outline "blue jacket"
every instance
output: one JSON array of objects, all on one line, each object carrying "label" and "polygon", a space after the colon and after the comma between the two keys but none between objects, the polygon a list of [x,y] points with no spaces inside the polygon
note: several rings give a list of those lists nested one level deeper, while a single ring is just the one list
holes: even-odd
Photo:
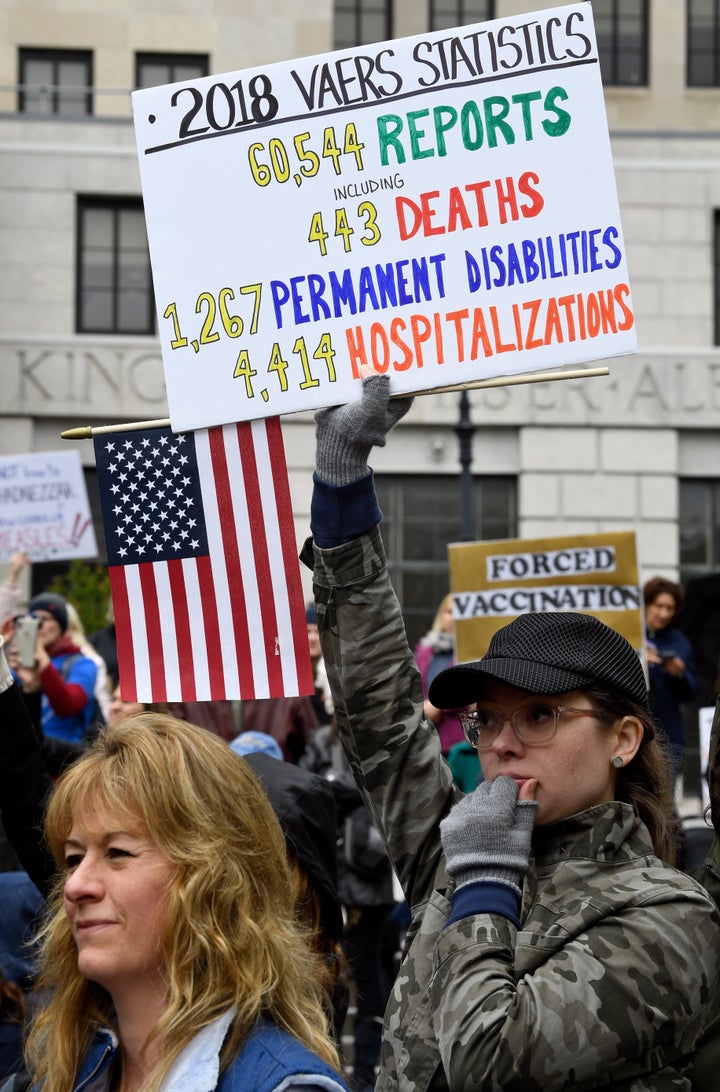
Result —
[{"label": "blue jacket", "polygon": [[43,688],[41,711],[41,724],[44,735],[74,742],[81,741],[97,714],[94,691],[97,674],[97,667],[91,659],[81,654],[64,652],[51,657],[51,662],[60,674],[66,684],[77,684],[87,693],[87,702],[79,712],[70,716],[60,716],[54,710],[49,696]]},{"label": "blue jacket", "polygon": [[674,652],[685,664],[685,674],[681,677],[674,677],[667,672],[662,664],[649,664],[649,684],[651,707],[657,721],[671,744],[681,747],[685,741],[681,703],[692,701],[697,692],[697,682],[694,656],[689,640],[680,630],[668,627],[648,634],[648,642],[654,644],[661,656],[664,652]]},{"label": "blue jacket", "polygon": [[[212,1067],[205,1064],[210,1059],[207,1053],[196,1058],[168,1086],[169,1092],[273,1092],[284,1081],[296,1075],[301,1076],[303,1092],[348,1092],[347,1086],[335,1071],[289,1034],[269,1023],[263,1021],[250,1036],[239,1054],[217,1082],[207,1083],[207,1076]],[[118,1048],[116,1037],[107,1029],[100,1029],[80,1071],[72,1092],[85,1092],[90,1088],[104,1089],[102,1083],[94,1084],[112,1066],[117,1056]],[[287,1087],[290,1092],[294,1086],[290,1082]]]}]

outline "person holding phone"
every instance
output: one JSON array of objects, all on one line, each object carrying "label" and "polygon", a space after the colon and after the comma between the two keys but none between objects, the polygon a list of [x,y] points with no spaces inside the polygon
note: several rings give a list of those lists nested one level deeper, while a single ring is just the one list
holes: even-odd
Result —
[{"label": "person holding phone", "polygon": [[[9,653],[9,664],[20,684],[34,719],[38,719],[37,706],[39,702],[39,722],[44,736],[79,743],[98,715],[94,694],[97,672],[96,664],[84,654],[68,634],[69,616],[67,601],[58,593],[44,592],[34,597],[29,603],[27,615],[15,620],[15,637]],[[37,625],[34,655],[30,655],[26,630],[29,625]]]},{"label": "person holding phone", "polygon": [[657,576],[646,582],[643,589],[645,609],[646,638],[651,706],[653,713],[667,740],[671,751],[673,786],[682,772],[685,737],[683,720],[682,705],[695,697],[698,688],[693,650],[688,638],[673,623],[683,605],[684,595],[681,585],[663,577]]}]

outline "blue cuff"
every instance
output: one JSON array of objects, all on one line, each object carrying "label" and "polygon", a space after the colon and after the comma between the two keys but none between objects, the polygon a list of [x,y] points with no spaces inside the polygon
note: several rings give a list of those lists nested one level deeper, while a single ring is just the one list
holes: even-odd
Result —
[{"label": "blue cuff", "polygon": [[335,486],[320,480],[315,472],[313,476],[314,487],[311,505],[311,528],[315,544],[322,549],[329,549],[351,541],[372,530],[383,518],[375,494],[373,474],[369,472],[364,478],[343,486]]},{"label": "blue cuff", "polygon": [[477,914],[492,913],[504,916],[519,929],[521,925],[520,918],[520,897],[511,885],[498,882],[476,881],[462,885],[451,897],[452,911],[444,928],[466,917]]}]

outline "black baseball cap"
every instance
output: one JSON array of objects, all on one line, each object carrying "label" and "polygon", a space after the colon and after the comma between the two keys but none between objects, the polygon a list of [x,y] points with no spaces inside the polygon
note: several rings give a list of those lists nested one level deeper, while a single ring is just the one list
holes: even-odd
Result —
[{"label": "black baseball cap", "polygon": [[619,692],[649,711],[648,690],[639,655],[625,638],[595,617],[578,612],[543,612],[524,614],[497,631],[491,639],[486,655],[480,660],[456,665],[439,673],[430,685],[428,698],[436,708],[449,709],[472,704],[482,696],[483,687],[493,679],[532,693],[552,695],[599,685]]}]

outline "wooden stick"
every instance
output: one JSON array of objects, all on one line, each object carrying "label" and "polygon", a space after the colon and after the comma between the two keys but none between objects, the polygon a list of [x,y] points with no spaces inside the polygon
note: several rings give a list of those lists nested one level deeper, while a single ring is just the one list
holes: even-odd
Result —
[{"label": "wooden stick", "polygon": [[[524,373],[516,376],[502,376],[445,387],[436,387],[418,391],[394,394],[390,397],[413,397],[441,393],[449,393],[469,390],[571,379],[586,378],[609,375],[609,367],[549,372]],[[84,426],[67,430],[61,433],[61,439],[85,439],[97,435],[171,426],[170,418],[99,426]]]},{"label": "wooden stick", "polygon": [[547,372],[524,373],[514,376],[502,376],[445,387],[439,387],[391,396],[400,397],[421,396],[433,393],[449,393],[476,389],[491,388],[570,379],[586,378],[609,375],[609,368],[605,367],[598,368]]},{"label": "wooden stick", "polygon": [[61,439],[81,439],[90,438],[95,435],[140,430],[150,428],[170,427],[171,423],[170,419],[158,419],[144,421],[98,426],[86,426],[74,428],[61,433]]}]

